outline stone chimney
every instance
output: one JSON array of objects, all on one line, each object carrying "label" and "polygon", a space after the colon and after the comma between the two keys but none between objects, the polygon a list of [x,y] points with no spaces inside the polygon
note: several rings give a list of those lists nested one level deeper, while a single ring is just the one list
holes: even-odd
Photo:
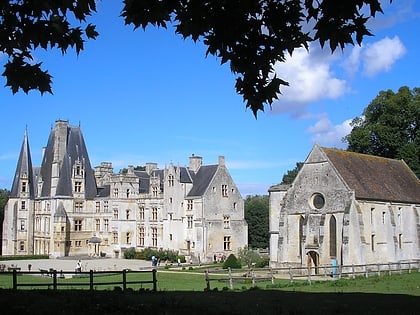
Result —
[{"label": "stone chimney", "polygon": [[192,155],[189,159],[189,169],[195,172],[197,172],[200,167],[201,167],[202,163],[202,157],[198,156],[195,156],[193,153]]},{"label": "stone chimney", "polygon": [[223,156],[219,156],[218,158],[218,162],[219,166],[225,166],[225,157]]},{"label": "stone chimney", "polygon": [[149,174],[150,175],[153,170],[156,169],[157,169],[157,163],[149,162],[147,162],[145,166],[146,166],[146,170],[147,174]]}]

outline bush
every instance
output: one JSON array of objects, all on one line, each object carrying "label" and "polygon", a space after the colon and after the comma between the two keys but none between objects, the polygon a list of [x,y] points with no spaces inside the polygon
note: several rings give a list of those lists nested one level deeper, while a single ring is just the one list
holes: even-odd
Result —
[{"label": "bush", "polygon": [[234,254],[230,254],[229,256],[223,264],[223,269],[229,269],[227,268],[236,269],[240,269],[242,268],[241,264],[238,260]]},{"label": "bush", "polygon": [[123,252],[125,253],[123,254],[125,259],[134,259],[136,255],[136,251],[134,247],[132,247],[130,248]]}]

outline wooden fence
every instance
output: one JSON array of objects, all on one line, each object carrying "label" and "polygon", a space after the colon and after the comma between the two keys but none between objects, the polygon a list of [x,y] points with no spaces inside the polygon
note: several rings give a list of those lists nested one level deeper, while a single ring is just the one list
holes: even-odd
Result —
[{"label": "wooden fence", "polygon": [[221,281],[228,282],[230,289],[233,289],[234,282],[243,282],[251,281],[252,287],[255,287],[256,283],[260,281],[270,281],[273,285],[276,278],[289,279],[291,284],[297,278],[305,279],[310,284],[313,279],[320,279],[325,278],[338,279],[345,277],[353,279],[360,275],[365,277],[396,274],[400,274],[404,272],[420,272],[420,260],[415,261],[394,263],[355,265],[323,265],[310,268],[304,267],[261,268],[255,268],[247,269],[245,273],[243,269],[234,271],[229,268],[226,275],[217,275],[212,276],[212,272],[206,269],[205,274],[206,287],[209,291],[211,281]]},{"label": "wooden fence", "polygon": [[[110,285],[121,286],[123,291],[126,291],[130,285],[135,285],[152,284],[152,290],[157,292],[157,284],[156,269],[150,270],[133,271],[126,269],[119,271],[95,271],[91,270],[87,272],[79,272],[75,273],[74,271],[68,272],[69,271],[45,270],[41,269],[38,271],[22,271],[15,269],[2,273],[3,274],[12,274],[13,291],[23,287],[47,287],[56,291],[60,287],[68,287],[72,288],[79,287],[88,287],[91,291],[95,289],[95,287],[102,286],[108,286]],[[50,278],[50,281],[23,283],[19,276],[24,274],[32,274]],[[128,280],[126,275],[135,273],[147,273],[151,274],[151,280]],[[105,275],[121,275],[121,280],[106,281]],[[60,279],[65,279],[67,274],[73,277],[77,277],[77,279],[86,279],[86,281],[72,281],[69,279],[65,281],[60,281]]]}]

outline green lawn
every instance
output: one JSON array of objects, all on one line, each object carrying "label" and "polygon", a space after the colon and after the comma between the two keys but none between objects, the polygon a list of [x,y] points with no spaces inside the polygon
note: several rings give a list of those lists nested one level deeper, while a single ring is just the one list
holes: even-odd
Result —
[{"label": "green lawn", "polygon": [[[333,280],[329,278],[326,280],[312,281],[310,286],[305,280],[295,280],[292,285],[288,279],[276,279],[274,285],[269,281],[256,282],[256,286],[260,289],[264,289],[301,292],[320,292],[343,293],[357,292],[366,293],[401,294],[420,296],[420,272],[414,272],[400,274],[377,276],[367,278],[361,277],[354,279],[340,279]],[[157,285],[158,291],[203,291],[206,287],[205,276],[203,270],[181,271],[162,270],[157,271]],[[113,290],[117,287],[122,287],[122,285],[117,283],[122,281],[122,275],[104,274],[99,274],[94,276],[94,290]],[[58,287],[64,289],[89,289],[89,275],[79,275],[81,277],[65,279],[58,279]],[[21,288],[32,289],[47,289],[49,286],[31,286],[31,284],[52,284],[52,279],[49,277],[42,277],[38,275],[24,275],[18,276],[18,283],[24,283],[29,285]],[[227,274],[210,274],[210,290],[227,290],[231,287],[228,279]],[[152,277],[151,273],[129,273],[127,275],[127,281],[151,281]],[[11,274],[0,274],[0,289],[8,289],[12,288],[12,278]],[[251,279],[243,281],[233,281],[234,291],[250,289],[252,285]],[[135,291],[142,289],[152,290],[152,284],[132,284],[128,283],[127,287]]]}]

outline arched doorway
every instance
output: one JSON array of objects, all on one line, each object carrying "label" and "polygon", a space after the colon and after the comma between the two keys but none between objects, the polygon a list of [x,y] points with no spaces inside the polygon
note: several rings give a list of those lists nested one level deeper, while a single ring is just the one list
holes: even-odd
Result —
[{"label": "arched doorway", "polygon": [[318,274],[319,272],[319,267],[318,269],[319,263],[319,254],[315,251],[310,251],[308,252],[307,253],[307,266],[310,273],[312,273],[312,270],[314,270],[315,274]]}]

